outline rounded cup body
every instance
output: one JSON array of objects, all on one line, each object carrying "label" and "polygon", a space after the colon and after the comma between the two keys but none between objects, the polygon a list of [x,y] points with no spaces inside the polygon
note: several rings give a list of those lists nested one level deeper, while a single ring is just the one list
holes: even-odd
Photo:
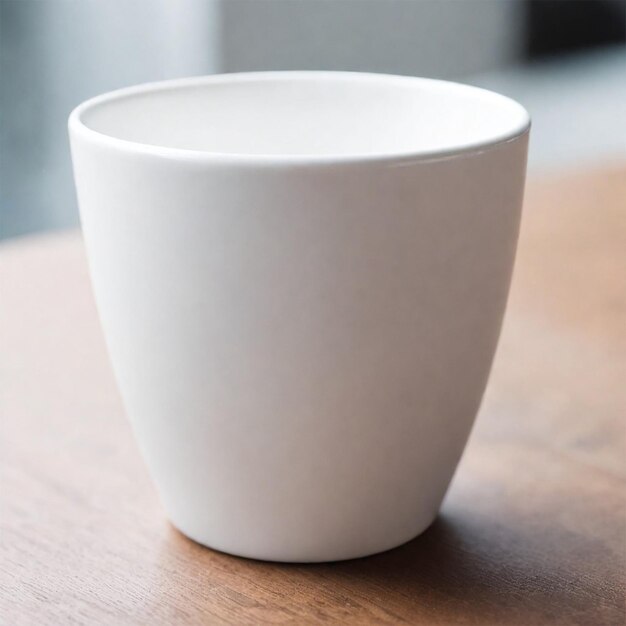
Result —
[{"label": "rounded cup body", "polygon": [[392,548],[415,537],[434,520],[463,450],[486,384],[503,317],[514,259],[523,192],[528,132],[480,150],[432,158],[294,162],[229,158],[197,159],[178,151],[168,155],[132,150],[70,129],[81,217],[96,299],[114,370],[139,445],[172,523],[193,540],[229,553],[268,560],[311,562],[359,557]]}]

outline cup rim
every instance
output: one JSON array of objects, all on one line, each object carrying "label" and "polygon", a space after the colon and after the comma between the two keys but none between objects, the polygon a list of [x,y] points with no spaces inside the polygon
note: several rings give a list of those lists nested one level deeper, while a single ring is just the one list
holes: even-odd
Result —
[{"label": "cup rim", "polygon": [[[410,76],[362,72],[334,71],[303,71],[242,72],[190,77],[145,83],[108,92],[88,99],[73,109],[67,122],[70,134],[90,142],[125,152],[168,159],[217,164],[221,163],[263,166],[285,166],[383,163],[409,163],[444,160],[485,152],[490,149],[516,140],[530,131],[531,120],[527,110],[519,103],[511,98],[492,91],[458,82]],[[184,148],[140,142],[103,133],[88,126],[82,118],[85,113],[101,105],[132,96],[206,85],[254,81],[284,80],[288,78],[298,80],[329,80],[352,81],[366,80],[394,84],[412,84],[433,89],[451,89],[468,92],[477,96],[490,99],[517,111],[518,121],[505,130],[486,139],[479,139],[459,145],[441,148],[375,153],[329,154],[302,153],[286,154],[224,152]]]}]

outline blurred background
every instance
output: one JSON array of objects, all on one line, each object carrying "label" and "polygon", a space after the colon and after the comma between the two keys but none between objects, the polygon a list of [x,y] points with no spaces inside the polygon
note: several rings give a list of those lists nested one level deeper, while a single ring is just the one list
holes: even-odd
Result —
[{"label": "blurred background", "polygon": [[534,125],[529,166],[531,173],[623,158],[626,153],[626,0],[0,0],[0,239],[75,226],[78,222],[65,122],[73,106],[96,94],[137,83],[200,74],[257,70],[310,69],[370,71],[452,79],[493,89],[515,98],[530,110]]}]

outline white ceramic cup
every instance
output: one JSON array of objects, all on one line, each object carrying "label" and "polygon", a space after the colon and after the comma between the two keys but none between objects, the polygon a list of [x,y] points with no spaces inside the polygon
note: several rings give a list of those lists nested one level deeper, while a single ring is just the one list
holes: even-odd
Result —
[{"label": "white ceramic cup", "polygon": [[394,547],[420,534],[434,520],[465,445],[485,387],[501,325],[513,265],[524,185],[529,119],[525,109],[508,98],[469,86],[425,79],[354,73],[282,72],[212,76],[141,86],[97,97],[77,107],[69,121],[75,176],[94,290],[116,377],[142,453],[173,524],[194,540],[225,552],[261,559],[308,562],[357,558]]}]

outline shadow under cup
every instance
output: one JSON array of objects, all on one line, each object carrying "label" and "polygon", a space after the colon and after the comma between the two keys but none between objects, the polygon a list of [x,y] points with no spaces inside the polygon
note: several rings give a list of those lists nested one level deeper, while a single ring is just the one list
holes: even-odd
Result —
[{"label": "shadow under cup", "polygon": [[355,73],[282,72],[223,75],[154,84],[114,92],[83,103],[70,116],[69,126],[80,211],[95,295],[114,370],[139,445],[172,523],[196,541],[226,552],[260,559],[309,562],[354,558],[393,548],[422,532],[434,519],[465,445],[485,387],[504,312],[516,246],[524,183],[529,122],[525,109],[505,97],[476,88],[434,80]]}]

